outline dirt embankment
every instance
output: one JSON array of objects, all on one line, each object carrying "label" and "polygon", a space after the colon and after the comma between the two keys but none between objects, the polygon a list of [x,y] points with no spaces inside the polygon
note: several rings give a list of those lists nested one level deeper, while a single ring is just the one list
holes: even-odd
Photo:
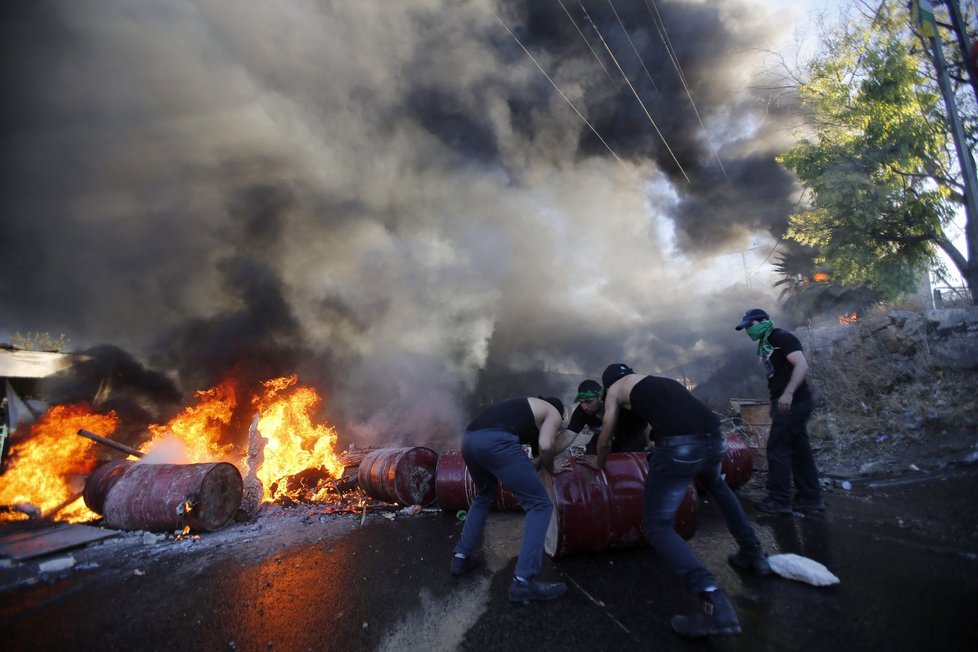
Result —
[{"label": "dirt embankment", "polygon": [[919,311],[896,311],[845,325],[799,329],[795,334],[802,340],[812,366],[810,375],[819,403],[809,429],[822,474],[838,477],[935,470],[954,464],[978,463],[978,308]]}]

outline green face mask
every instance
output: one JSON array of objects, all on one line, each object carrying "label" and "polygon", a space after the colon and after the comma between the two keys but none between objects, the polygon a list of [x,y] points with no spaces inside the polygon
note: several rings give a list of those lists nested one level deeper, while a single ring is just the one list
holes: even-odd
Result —
[{"label": "green face mask", "polygon": [[774,327],[774,322],[769,319],[749,326],[745,329],[751,340],[758,342],[757,355],[762,358],[766,358],[774,351],[774,347],[768,343],[768,337]]},{"label": "green face mask", "polygon": [[757,341],[766,336],[769,335],[774,326],[773,321],[769,320],[767,320],[753,324],[745,329],[751,340]]}]

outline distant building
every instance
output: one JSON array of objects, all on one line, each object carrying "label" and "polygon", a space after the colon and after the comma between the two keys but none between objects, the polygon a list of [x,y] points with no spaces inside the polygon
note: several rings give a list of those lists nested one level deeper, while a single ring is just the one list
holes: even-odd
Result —
[{"label": "distant building", "polygon": [[0,345],[0,381],[3,391],[0,395],[0,461],[6,453],[8,438],[23,424],[30,424],[47,409],[47,404],[44,400],[43,383],[45,378],[70,367],[74,364],[75,356],[67,353],[22,350]]}]

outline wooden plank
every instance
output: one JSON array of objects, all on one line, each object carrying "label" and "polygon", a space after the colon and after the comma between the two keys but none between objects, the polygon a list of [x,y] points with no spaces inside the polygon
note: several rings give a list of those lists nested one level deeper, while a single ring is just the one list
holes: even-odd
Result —
[{"label": "wooden plank", "polygon": [[14,535],[0,540],[0,556],[9,557],[17,561],[22,561],[120,535],[118,531],[83,525],[70,524],[31,533],[23,533],[31,536]]}]

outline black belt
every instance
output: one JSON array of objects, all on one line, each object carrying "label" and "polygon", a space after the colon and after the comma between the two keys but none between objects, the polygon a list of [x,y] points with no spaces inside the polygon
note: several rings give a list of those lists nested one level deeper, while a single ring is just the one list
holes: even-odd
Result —
[{"label": "black belt", "polygon": [[695,444],[705,443],[712,437],[717,436],[721,436],[722,432],[718,429],[709,433],[686,435],[680,435],[657,437],[654,439],[656,447],[672,447]]}]

